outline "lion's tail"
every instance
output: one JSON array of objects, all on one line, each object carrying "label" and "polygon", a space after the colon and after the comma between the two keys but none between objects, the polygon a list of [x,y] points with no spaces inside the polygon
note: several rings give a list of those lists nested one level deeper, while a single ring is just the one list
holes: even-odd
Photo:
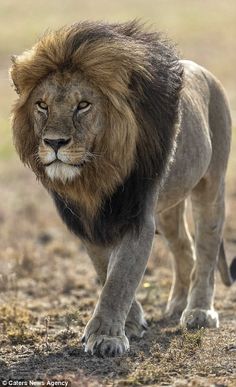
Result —
[{"label": "lion's tail", "polygon": [[236,279],[236,257],[233,259],[229,268],[226,259],[225,251],[224,247],[224,243],[222,240],[219,253],[218,265],[218,269],[220,273],[222,281],[226,286],[231,286]]}]

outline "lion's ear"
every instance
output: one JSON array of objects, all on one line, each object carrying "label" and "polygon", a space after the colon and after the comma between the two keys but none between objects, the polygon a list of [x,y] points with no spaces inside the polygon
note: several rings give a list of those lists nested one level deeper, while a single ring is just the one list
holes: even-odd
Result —
[{"label": "lion's ear", "polygon": [[12,55],[11,57],[11,61],[14,65],[16,63],[17,59],[17,55]]},{"label": "lion's ear", "polygon": [[17,57],[16,55],[12,55],[11,57],[12,65],[10,68],[9,72],[10,80],[12,81],[12,85],[14,88],[17,94],[20,94],[20,91],[18,83],[17,74],[18,73],[17,68]]}]

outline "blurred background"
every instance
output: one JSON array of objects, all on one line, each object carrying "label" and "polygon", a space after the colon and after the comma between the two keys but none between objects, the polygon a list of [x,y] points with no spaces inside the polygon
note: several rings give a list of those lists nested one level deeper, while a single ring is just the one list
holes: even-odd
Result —
[{"label": "blurred background", "polygon": [[[31,375],[35,370],[35,363],[30,360],[32,349],[38,343],[44,342],[44,322],[48,315],[51,319],[49,340],[52,350],[60,350],[62,338],[57,335],[58,327],[69,326],[69,321],[76,320],[75,328],[82,334],[82,329],[91,314],[98,290],[95,274],[85,253],[77,239],[68,232],[57,215],[49,196],[36,180],[32,172],[23,166],[18,159],[12,144],[10,124],[10,109],[16,96],[10,85],[8,74],[11,55],[19,54],[32,46],[46,29],[53,29],[66,24],[86,19],[121,22],[136,18],[148,23],[152,29],[164,31],[177,45],[182,58],[190,59],[206,67],[220,79],[226,90],[230,102],[233,121],[233,143],[227,178],[227,221],[225,231],[228,257],[231,259],[236,250],[236,163],[236,0],[230,0],[48,0],[0,0],[0,228],[0,324],[4,329],[0,330],[1,347],[0,352],[0,378],[9,374],[18,376]],[[166,260],[168,253],[160,243],[155,244],[142,289],[139,294],[144,303],[148,318],[155,321],[160,318],[164,309],[171,283],[170,260]],[[235,294],[226,292],[225,288],[219,285],[216,297],[216,306],[220,309],[225,309],[223,315],[229,329],[225,331],[225,340],[231,341],[230,330],[235,319]],[[206,352],[212,350],[212,340],[218,344],[219,337],[208,337],[209,343],[205,345],[201,355],[205,359],[196,363],[202,376],[210,371],[204,368]],[[178,355],[178,359],[167,361],[167,374],[170,379],[169,367],[178,362],[178,373],[183,368],[183,375],[192,371],[186,371],[186,360]],[[27,362],[21,362],[20,354],[12,354],[11,345],[16,345],[25,344],[25,358]],[[170,338],[167,333],[157,330],[153,339],[158,335],[164,349],[170,344]],[[60,363],[57,357],[50,360],[52,374],[60,371]],[[215,367],[217,356],[222,357],[216,350],[212,356],[208,354],[209,367]],[[73,372],[71,357],[63,363],[63,368]],[[234,368],[229,359],[222,366],[222,373]],[[37,372],[45,372],[45,363],[39,363]],[[73,336],[62,336],[72,345]],[[126,374],[132,373],[133,364],[129,364]],[[191,351],[186,358],[195,361]],[[112,372],[119,374],[120,370],[118,365]],[[1,363],[1,350],[4,355],[4,363]],[[123,372],[128,365],[121,363]],[[153,360],[147,357],[147,362],[151,364]],[[80,316],[76,315],[79,306]]]}]

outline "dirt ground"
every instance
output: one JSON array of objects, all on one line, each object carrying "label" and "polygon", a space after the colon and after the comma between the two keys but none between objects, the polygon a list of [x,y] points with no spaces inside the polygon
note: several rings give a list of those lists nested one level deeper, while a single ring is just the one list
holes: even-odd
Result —
[{"label": "dirt ground", "polygon": [[[224,287],[217,273],[217,285],[215,305],[220,314],[221,325],[219,329],[185,332],[178,325],[178,321],[164,319],[164,311],[171,283],[171,256],[160,239],[157,239],[138,296],[144,307],[149,326],[148,331],[141,340],[131,342],[131,351],[126,355],[115,358],[98,358],[84,353],[80,340],[84,327],[91,315],[100,290],[94,270],[79,240],[69,233],[59,218],[49,196],[35,179],[32,173],[21,165],[17,159],[0,163],[0,190],[1,194],[0,215],[1,239],[0,259],[1,263],[0,290],[0,380],[58,380],[63,379],[70,380],[73,386],[123,386],[127,385],[186,386],[236,386],[236,297],[235,286],[228,288]],[[229,262],[236,252],[236,175],[229,178],[227,202],[227,219],[225,234]]]}]

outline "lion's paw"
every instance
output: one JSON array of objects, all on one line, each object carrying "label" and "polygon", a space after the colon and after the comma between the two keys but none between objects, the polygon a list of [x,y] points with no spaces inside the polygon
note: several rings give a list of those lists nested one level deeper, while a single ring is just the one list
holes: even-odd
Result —
[{"label": "lion's paw", "polygon": [[91,319],[87,325],[85,329],[84,335],[82,339],[84,346],[85,352],[91,353],[92,355],[109,356],[113,356],[120,355],[124,353],[129,350],[129,341],[125,334],[122,324],[116,321],[101,318],[97,316]]},{"label": "lion's paw", "polygon": [[147,329],[147,323],[145,319],[144,319],[140,321],[133,321],[131,320],[126,322],[125,328],[125,332],[127,336],[129,339],[134,338],[142,338]]},{"label": "lion's paw", "polygon": [[219,322],[218,313],[212,309],[208,310],[200,309],[185,309],[181,317],[180,322],[181,326],[182,326],[188,329],[198,329],[203,327],[210,328],[218,328],[219,326]]},{"label": "lion's paw", "polygon": [[125,325],[125,331],[126,335],[129,339],[137,337],[139,338],[143,337],[143,336],[146,331],[148,326],[146,320],[145,321],[143,310],[141,305],[136,299],[133,303],[127,318]]}]

